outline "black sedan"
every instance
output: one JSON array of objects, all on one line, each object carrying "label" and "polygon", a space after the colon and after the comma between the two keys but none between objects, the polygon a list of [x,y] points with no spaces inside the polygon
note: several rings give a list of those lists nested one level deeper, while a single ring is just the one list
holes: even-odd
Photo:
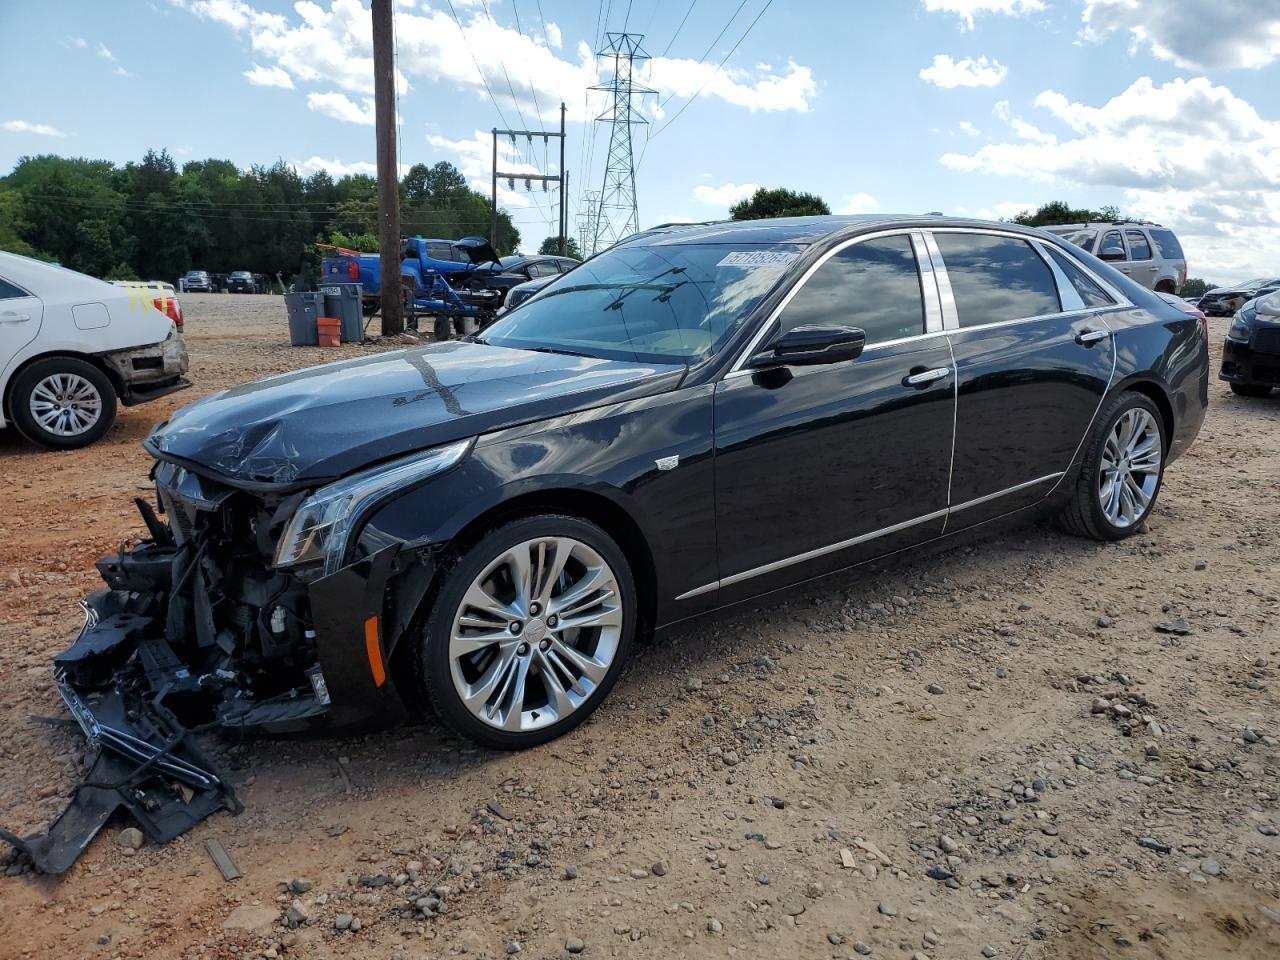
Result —
[{"label": "black sedan", "polygon": [[1280,292],[1247,301],[1234,316],[1224,344],[1223,359],[1219,374],[1220,379],[1228,382],[1232,391],[1238,395],[1257,398],[1267,396],[1274,387],[1280,387]]},{"label": "black sedan", "polygon": [[[147,510],[151,540],[100,563],[110,589],[90,598],[93,625],[58,663],[69,697],[82,706],[111,685],[164,690],[181,722],[266,727],[305,720],[335,726],[397,719],[420,694],[450,727],[488,746],[513,750],[546,741],[582,723],[612,688],[638,638],[799,582],[1004,519],[1056,515],[1067,531],[1109,542],[1139,532],[1157,500],[1165,469],[1191,445],[1206,413],[1209,361],[1203,324],[1062,239],[1012,225],[938,218],[832,217],[663,227],[639,234],[599,255],[474,338],[308,368],[218,393],[180,409],[147,438],[164,522]],[[130,650],[149,643],[146,674]]]}]

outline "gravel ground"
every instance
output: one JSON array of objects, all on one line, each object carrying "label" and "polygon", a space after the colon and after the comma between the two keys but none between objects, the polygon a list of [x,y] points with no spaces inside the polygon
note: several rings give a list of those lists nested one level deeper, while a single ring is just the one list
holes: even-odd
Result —
[{"label": "gravel ground", "polygon": [[[218,742],[247,810],[239,819],[219,814],[168,846],[133,849],[112,825],[62,880],[25,874],[0,878],[0,955],[19,957],[395,957],[724,956],[972,958],[1273,958],[1280,954],[1280,727],[1276,688],[1280,659],[1280,399],[1241,401],[1214,380],[1209,415],[1197,445],[1172,468],[1147,531],[1109,547],[1034,526],[836,578],[645,647],[593,722],[557,742],[517,756],[479,751],[424,723],[357,739]],[[79,628],[74,601],[96,585],[91,562],[140,528],[129,499],[148,489],[144,433],[179,402],[250,378],[391,345],[388,341],[332,350],[289,348],[278,297],[185,296],[194,390],[123,413],[107,440],[76,454],[37,453],[8,431],[0,435],[0,767],[0,824],[20,832],[39,830],[64,807],[86,759],[79,737],[27,718],[60,713],[47,662]],[[203,848],[217,837],[245,875],[224,883]],[[1215,352],[1226,323],[1214,321]]]}]

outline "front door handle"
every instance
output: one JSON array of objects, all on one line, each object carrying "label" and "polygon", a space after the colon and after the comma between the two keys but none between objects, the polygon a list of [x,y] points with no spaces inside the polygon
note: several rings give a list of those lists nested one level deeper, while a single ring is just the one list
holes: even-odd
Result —
[{"label": "front door handle", "polygon": [[23,315],[10,312],[8,313],[0,314],[0,322],[9,323],[16,323],[28,321],[31,319],[30,315]]},{"label": "front door handle", "polygon": [[1110,331],[1104,329],[1100,330],[1084,330],[1078,333],[1074,338],[1076,343],[1081,345],[1088,346],[1104,340],[1110,336]]},{"label": "front door handle", "polygon": [[952,371],[950,367],[943,367],[924,370],[912,373],[902,379],[902,384],[907,387],[922,388],[949,377]]}]

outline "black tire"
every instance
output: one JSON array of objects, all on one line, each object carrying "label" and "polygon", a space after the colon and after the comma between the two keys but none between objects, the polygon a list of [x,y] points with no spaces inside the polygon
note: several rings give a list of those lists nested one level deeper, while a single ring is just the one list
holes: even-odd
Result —
[{"label": "black tire", "polygon": [[[1057,518],[1059,526],[1070,534],[1102,541],[1120,540],[1141,531],[1157,501],[1162,484],[1165,461],[1169,443],[1161,413],[1152,400],[1140,393],[1125,390],[1105,402],[1086,441],[1085,456],[1070,500]],[[1099,488],[1103,457],[1107,441],[1122,417],[1134,409],[1141,409],[1149,414],[1159,435],[1160,464],[1146,508],[1129,525],[1119,525],[1108,518],[1103,508]]]},{"label": "black tire", "polygon": [[[446,726],[485,747],[501,750],[525,749],[555,739],[587,720],[608,694],[624,669],[633,645],[638,612],[634,579],[626,556],[610,536],[590,521],[566,515],[546,514],[510,521],[492,530],[443,567],[441,587],[434,594],[431,609],[414,647],[414,666],[423,696]],[[461,614],[464,597],[478,577],[508,551],[539,538],[572,538],[604,560],[612,573],[621,604],[621,625],[614,640],[614,652],[603,677],[568,715],[539,728],[522,731],[503,730],[484,721],[467,707],[455,684],[449,648],[455,620]],[[537,690],[546,691],[548,687],[530,665],[529,682],[537,681]],[[536,694],[533,715],[554,713],[547,707],[538,707]],[[534,664],[539,654],[530,648],[526,654]],[[548,626],[553,619],[542,612]]]},{"label": "black tire", "polygon": [[1270,393],[1272,388],[1265,385],[1255,385],[1231,383],[1230,388],[1233,393],[1239,396],[1249,398],[1266,398]]},{"label": "black tire", "polygon": [[436,341],[445,341],[451,339],[453,334],[453,324],[451,318],[439,316],[435,318],[433,328],[433,336]]},{"label": "black tire", "polygon": [[[52,357],[35,362],[24,370],[15,378],[9,398],[9,406],[13,420],[20,433],[32,442],[50,449],[66,450],[82,448],[101,438],[110,428],[116,416],[117,398],[113,385],[102,371],[88,362],[70,357]],[[76,378],[96,391],[96,398],[99,404],[97,419],[79,433],[63,434],[47,428],[33,414],[31,407],[32,394],[42,384],[47,384],[49,378],[59,376]]]}]

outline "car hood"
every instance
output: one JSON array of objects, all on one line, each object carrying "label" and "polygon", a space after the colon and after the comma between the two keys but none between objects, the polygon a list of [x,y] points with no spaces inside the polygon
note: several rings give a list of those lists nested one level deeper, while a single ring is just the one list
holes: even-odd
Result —
[{"label": "car hood", "polygon": [[322,365],[261,380],[210,395],[180,409],[154,430],[144,443],[154,457],[181,462],[234,483],[298,488],[333,479],[382,460],[508,426],[675,388],[683,377],[686,367],[634,363],[512,349],[459,340]]}]

